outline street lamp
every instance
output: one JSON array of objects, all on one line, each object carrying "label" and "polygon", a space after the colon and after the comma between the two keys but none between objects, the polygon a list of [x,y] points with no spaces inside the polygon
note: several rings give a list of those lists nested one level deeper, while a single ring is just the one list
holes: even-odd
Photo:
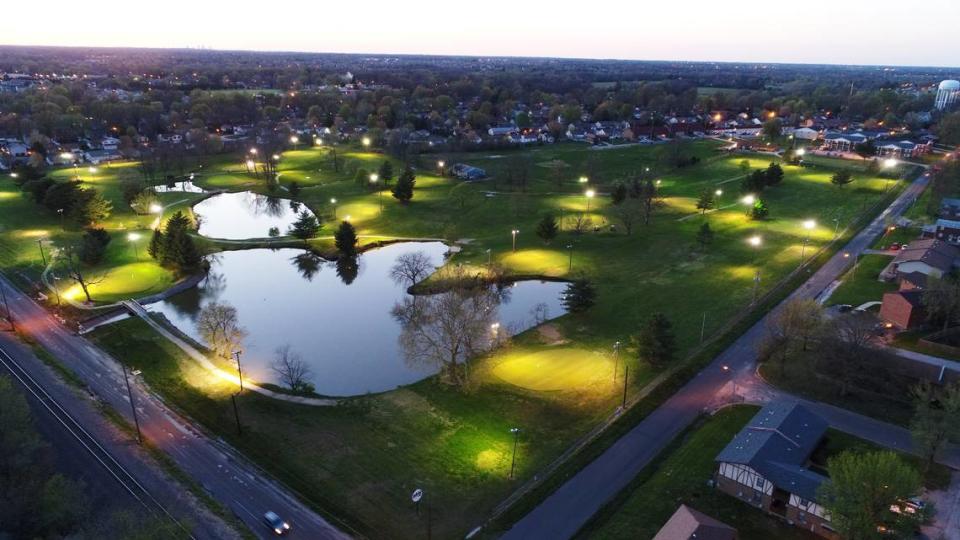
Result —
[{"label": "street lamp", "polygon": [[895,159],[891,158],[885,160],[883,164],[884,168],[891,168],[895,167],[898,163],[899,162]]},{"label": "street lamp", "polygon": [[721,367],[723,371],[730,376],[731,381],[733,384],[732,392],[735,399],[737,395],[737,391],[736,380],[734,374],[730,366],[726,364]]},{"label": "street lamp", "polygon": [[511,231],[512,237],[512,251],[516,253],[516,241],[517,235],[520,231],[518,229],[514,229]]},{"label": "street lamp", "polygon": [[133,232],[127,234],[127,240],[130,241],[134,248],[135,255],[135,259],[139,262],[139,257],[137,245],[137,241],[141,238],[140,234]]},{"label": "street lamp", "polygon": [[365,147],[369,147],[371,144],[371,139],[368,137],[366,136],[362,138],[362,145]]},{"label": "street lamp", "polygon": [[591,200],[595,195],[595,191],[592,189],[588,189],[585,193],[585,194],[587,201],[586,210],[589,214],[590,210],[590,206]]},{"label": "street lamp", "polygon": [[437,162],[438,169],[439,167],[440,175],[443,176],[444,174],[445,163],[442,159]]},{"label": "street lamp", "polygon": [[816,226],[815,220],[809,219],[802,223],[803,228],[807,231],[807,233],[803,241],[801,254],[801,258],[800,265],[803,265],[805,258],[805,249],[810,239],[810,233]]},{"label": "street lamp", "polygon": [[573,257],[572,259],[573,251],[573,244],[569,244],[565,247],[567,247],[569,253],[569,257],[568,272],[572,272],[572,267]]},{"label": "street lamp", "polygon": [[[382,190],[377,185],[379,208],[379,210],[382,214],[383,207],[382,200]],[[375,173],[369,174],[369,179],[371,183],[376,184],[379,179],[379,175]]]},{"label": "street lamp", "polygon": [[259,151],[255,148],[252,148],[248,150],[248,153],[252,155],[256,155],[258,152]]},{"label": "street lamp", "polygon": [[492,264],[492,251],[489,247],[488,249],[486,249],[487,259],[487,263],[488,269]]},{"label": "street lamp", "polygon": [[715,195],[718,197],[722,196],[723,195],[723,191],[722,189],[718,189],[715,191]]},{"label": "street lamp", "polygon": [[754,235],[750,237],[749,236],[748,241],[749,245],[753,247],[758,247],[762,245],[762,237],[758,235]]},{"label": "street lamp", "polygon": [[295,136],[291,136],[290,138],[290,142],[295,146],[299,143],[299,137]]},{"label": "street lamp", "polygon": [[142,444],[142,438],[137,411],[129,381],[127,369],[124,363],[120,361],[124,377],[133,416],[137,433],[137,440],[138,444]]},{"label": "street lamp", "polygon": [[805,155],[806,151],[804,148],[799,148],[801,149],[796,150],[796,155],[801,157]]},{"label": "street lamp", "polygon": [[756,197],[752,194],[748,194],[742,198],[742,201],[745,205],[750,206],[754,205],[756,201]]},{"label": "street lamp", "polygon": [[511,481],[514,477],[515,463],[519,432],[522,431],[518,428],[515,427],[510,429],[510,431],[514,436],[513,454],[512,455],[511,468],[509,478]]},{"label": "street lamp", "polygon": [[333,217],[336,218],[337,216],[337,200],[336,198],[332,198],[331,197],[330,202],[333,207]]},{"label": "street lamp", "polygon": [[162,212],[163,208],[160,204],[156,203],[152,203],[149,207],[149,211],[152,213],[156,213],[158,214]]},{"label": "street lamp", "polygon": [[589,182],[589,178],[586,176],[581,176],[579,179],[579,183],[584,184],[588,183]]}]

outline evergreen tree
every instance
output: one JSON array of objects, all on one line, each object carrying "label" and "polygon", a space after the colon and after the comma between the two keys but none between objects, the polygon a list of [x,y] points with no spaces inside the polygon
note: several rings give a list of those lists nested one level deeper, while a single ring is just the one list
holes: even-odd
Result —
[{"label": "evergreen tree", "polygon": [[354,180],[360,187],[364,187],[368,186],[369,182],[369,173],[366,169],[362,168],[358,168],[355,174]]},{"label": "evergreen tree", "polygon": [[559,228],[556,220],[552,214],[548,214],[543,216],[536,229],[536,233],[547,245],[558,235]]},{"label": "evergreen tree", "polygon": [[712,209],[715,205],[714,192],[708,187],[703,189],[696,205],[696,208],[700,210],[702,216],[708,210]]},{"label": "evergreen tree", "polygon": [[103,196],[98,190],[91,188],[82,188],[77,191],[72,204],[67,211],[71,218],[77,223],[81,225],[88,225],[106,220],[110,215],[112,211],[112,203]]},{"label": "evergreen tree", "polygon": [[158,260],[162,259],[163,255],[163,247],[164,243],[163,234],[158,226],[154,231],[147,249],[148,253],[153,259]]},{"label": "evergreen tree", "polygon": [[760,193],[767,185],[767,178],[766,171],[760,170],[756,170],[744,178],[741,183],[741,191],[749,193]]},{"label": "evergreen tree", "polygon": [[775,186],[782,182],[784,176],[784,172],[781,166],[777,163],[770,163],[765,174],[766,178],[766,184],[769,186]]},{"label": "evergreen tree", "polygon": [[335,245],[340,254],[344,257],[352,257],[356,255],[358,238],[354,227],[349,221],[342,221],[335,234]]},{"label": "evergreen tree", "polygon": [[167,222],[165,232],[162,236],[161,263],[166,266],[172,267],[182,272],[194,271],[199,268],[202,258],[190,234],[191,222],[183,213],[178,211]]},{"label": "evergreen tree", "polygon": [[404,169],[392,191],[392,196],[404,204],[407,204],[413,197],[415,184],[416,182],[414,173],[411,167],[408,164]]},{"label": "evergreen tree", "polygon": [[302,186],[296,181],[294,181],[289,184],[288,188],[289,192],[292,197],[296,197],[300,194],[302,190]]},{"label": "evergreen tree", "polygon": [[590,308],[595,304],[596,298],[596,291],[591,282],[585,278],[578,278],[567,285],[561,299],[563,306],[571,313],[582,313]]},{"label": "evergreen tree", "polygon": [[640,359],[647,361],[650,365],[661,367],[673,360],[676,350],[676,345],[671,324],[663,313],[655,313],[642,327],[636,339],[636,344]]},{"label": "evergreen tree", "polygon": [[700,227],[697,233],[696,237],[697,241],[702,247],[706,247],[713,241],[714,237],[714,233],[711,228],[708,222],[704,222]]},{"label": "evergreen tree", "polygon": [[289,234],[299,239],[306,241],[317,236],[321,226],[318,220],[313,214],[305,210],[298,214],[298,218],[291,226],[289,230]]},{"label": "evergreen tree", "polygon": [[79,257],[82,262],[89,265],[95,265],[101,262],[111,238],[107,232],[101,228],[86,230],[81,239],[79,249]]},{"label": "evergreen tree", "polygon": [[612,201],[614,205],[618,205],[622,203],[627,198],[628,194],[628,189],[626,185],[622,183],[618,183],[611,194]]},{"label": "evergreen tree", "polygon": [[389,160],[385,160],[380,166],[378,170],[378,174],[379,178],[383,183],[383,185],[388,186],[393,179],[394,173],[392,164]]},{"label": "evergreen tree", "polygon": [[847,171],[838,171],[831,177],[831,182],[841,188],[846,185],[851,183],[853,180],[851,173]]}]

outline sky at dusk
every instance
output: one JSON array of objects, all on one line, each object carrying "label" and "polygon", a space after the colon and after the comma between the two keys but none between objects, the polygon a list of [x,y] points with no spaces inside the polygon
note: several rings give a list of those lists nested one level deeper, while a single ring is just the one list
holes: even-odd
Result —
[{"label": "sky at dusk", "polygon": [[608,0],[604,2],[461,0],[250,1],[176,0],[142,3],[90,0],[82,3],[48,0],[40,5],[29,2],[11,2],[2,9],[4,21],[0,44],[19,45],[110,46],[178,48],[203,46],[218,49],[327,52],[602,58],[653,60],[692,60],[946,66],[960,66],[960,51],[956,26],[960,18],[960,0],[929,0],[908,3],[901,0],[866,0],[782,2],[755,0],[702,1],[698,0]]}]

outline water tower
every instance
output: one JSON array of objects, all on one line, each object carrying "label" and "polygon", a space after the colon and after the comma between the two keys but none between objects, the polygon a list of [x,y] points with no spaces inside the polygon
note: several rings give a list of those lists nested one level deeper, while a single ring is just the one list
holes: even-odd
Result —
[{"label": "water tower", "polygon": [[960,100],[960,81],[954,80],[945,80],[940,83],[935,100],[935,107],[939,110],[944,110],[951,107]]}]

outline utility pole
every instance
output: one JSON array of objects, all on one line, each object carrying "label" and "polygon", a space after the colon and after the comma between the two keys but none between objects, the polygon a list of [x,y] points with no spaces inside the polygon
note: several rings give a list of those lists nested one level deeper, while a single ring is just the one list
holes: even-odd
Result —
[{"label": "utility pole", "polygon": [[622,402],[621,409],[625,409],[626,398],[627,392],[627,386],[628,380],[629,366],[625,364],[625,372],[623,392]]},{"label": "utility pole", "polygon": [[702,317],[702,320],[700,336],[700,343],[702,344],[704,340],[705,332],[705,326],[707,314],[704,310]]},{"label": "utility pole", "polygon": [[46,268],[47,264],[42,244],[43,238],[38,238],[38,240],[37,240],[44,268]]},{"label": "utility pole", "polygon": [[512,458],[509,479],[513,480],[514,475],[516,455],[518,440],[520,429],[515,427],[509,430],[514,434],[514,441]]},{"label": "utility pole", "polygon": [[759,268],[756,272],[753,282],[753,287],[752,300],[751,304],[756,304],[757,300],[758,290],[761,279],[760,269]]},{"label": "utility pole", "polygon": [[136,428],[138,444],[142,444],[142,437],[136,408],[130,385],[127,371],[125,365],[121,362],[124,377],[127,391]]},{"label": "utility pole", "polygon": [[572,260],[573,250],[573,244],[568,244],[567,248],[569,252],[569,257],[568,272],[572,272],[572,266],[573,258]]},{"label": "utility pole", "polygon": [[615,384],[617,380],[617,376],[619,361],[619,355],[621,343],[620,341],[616,341],[613,347],[615,363],[613,373],[613,378]]}]

